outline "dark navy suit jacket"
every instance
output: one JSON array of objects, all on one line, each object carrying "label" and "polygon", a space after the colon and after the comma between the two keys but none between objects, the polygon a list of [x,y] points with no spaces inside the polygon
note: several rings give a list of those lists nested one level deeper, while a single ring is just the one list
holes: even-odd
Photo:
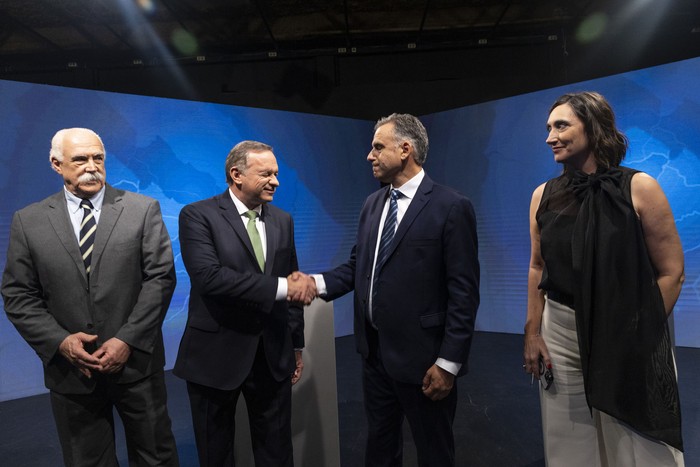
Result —
[{"label": "dark navy suit jacket", "polygon": [[298,269],[292,218],[289,214],[271,205],[263,205],[261,217],[265,224],[267,251],[264,273],[260,270],[245,226],[227,189],[223,194],[185,206],[179,215],[179,236],[182,257],[191,281],[191,288],[188,319],[173,372],[177,376],[195,383],[223,390],[231,390],[240,386],[252,368],[261,335],[269,368],[276,380],[281,381],[291,375],[295,367],[294,348],[304,348],[303,309],[286,301],[274,301],[279,277],[285,277]]},{"label": "dark navy suit jacket", "polygon": [[[465,374],[479,300],[479,264],[475,214],[469,199],[450,188],[435,184],[426,174],[396,231],[388,259],[381,270],[373,303],[373,321],[377,328],[383,365],[391,377],[402,382],[420,384],[427,370],[439,357],[462,364],[459,375]],[[369,196],[361,211],[356,242],[348,262],[324,274],[327,290],[325,299],[332,300],[354,289],[354,322],[357,351],[366,358],[369,352],[365,329],[373,263],[381,215],[390,187],[385,187]]]}]

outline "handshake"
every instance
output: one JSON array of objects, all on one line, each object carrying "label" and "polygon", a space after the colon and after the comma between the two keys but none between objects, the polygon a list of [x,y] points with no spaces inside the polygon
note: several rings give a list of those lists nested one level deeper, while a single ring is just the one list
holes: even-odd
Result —
[{"label": "handshake", "polygon": [[318,294],[316,283],[313,277],[299,271],[291,273],[287,278],[287,286],[288,284],[287,297],[288,301],[295,302],[300,302],[308,306]]}]

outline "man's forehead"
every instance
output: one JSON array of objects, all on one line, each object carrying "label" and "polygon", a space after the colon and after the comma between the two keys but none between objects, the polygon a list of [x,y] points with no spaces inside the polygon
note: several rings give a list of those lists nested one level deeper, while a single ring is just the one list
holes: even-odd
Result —
[{"label": "man's forehead", "polygon": [[258,151],[254,152],[248,152],[248,158],[247,163],[248,167],[254,166],[257,167],[263,167],[268,168],[277,166],[276,158],[271,151]]},{"label": "man's forehead", "polygon": [[68,153],[71,157],[92,156],[104,156],[105,154],[104,148],[98,144],[77,144],[79,145],[68,146],[64,152]]},{"label": "man's forehead", "polygon": [[388,122],[376,128],[375,135],[381,134],[382,135],[387,135],[393,133],[394,126],[393,122]]},{"label": "man's forehead", "polygon": [[64,143],[64,147],[86,148],[91,147],[98,147],[100,151],[104,151],[103,145],[100,141],[94,134],[88,133],[81,133],[77,134],[70,134],[65,136]]},{"label": "man's forehead", "polygon": [[373,141],[380,141],[389,138],[393,137],[393,127],[388,123],[377,128],[374,135]]},{"label": "man's forehead", "polygon": [[259,151],[249,151],[247,156],[249,161],[260,161],[264,160],[275,159],[274,155],[271,151],[267,150],[263,150]]}]

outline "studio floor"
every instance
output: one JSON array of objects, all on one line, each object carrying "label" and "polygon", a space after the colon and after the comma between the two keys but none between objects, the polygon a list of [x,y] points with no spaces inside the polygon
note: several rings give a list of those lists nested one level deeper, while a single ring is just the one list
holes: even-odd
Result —
[{"label": "studio floor", "polygon": [[[522,335],[478,332],[473,343],[469,375],[458,380],[459,402],[454,428],[458,466],[491,467],[544,467],[537,385],[530,386],[530,379],[522,371]],[[7,467],[56,467],[62,465],[60,449],[47,394],[0,403],[0,465]],[[336,354],[341,466],[346,467],[362,467],[365,437],[365,425],[360,378],[360,360],[354,349],[353,336],[336,338]],[[686,467],[700,467],[700,348],[677,348],[677,359],[682,411]],[[191,427],[189,405],[184,382],[166,372],[169,395],[169,407],[182,467],[198,466]],[[410,433],[405,431],[404,467],[417,466],[415,452]],[[123,436],[119,428],[117,436],[120,465],[127,466]],[[326,467],[322,466],[296,466],[301,467]]]}]

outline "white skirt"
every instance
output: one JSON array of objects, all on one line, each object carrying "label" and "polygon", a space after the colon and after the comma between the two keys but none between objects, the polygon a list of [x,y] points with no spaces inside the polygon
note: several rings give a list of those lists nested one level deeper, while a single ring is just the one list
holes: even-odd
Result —
[{"label": "white skirt", "polygon": [[554,382],[548,391],[540,387],[540,397],[546,466],[551,467],[623,467],[630,466],[641,467],[684,466],[683,453],[668,445],[640,434],[622,422],[594,408],[592,417],[586,401],[579,351],[574,310],[560,303],[546,299],[543,313],[541,333],[550,353]]}]

